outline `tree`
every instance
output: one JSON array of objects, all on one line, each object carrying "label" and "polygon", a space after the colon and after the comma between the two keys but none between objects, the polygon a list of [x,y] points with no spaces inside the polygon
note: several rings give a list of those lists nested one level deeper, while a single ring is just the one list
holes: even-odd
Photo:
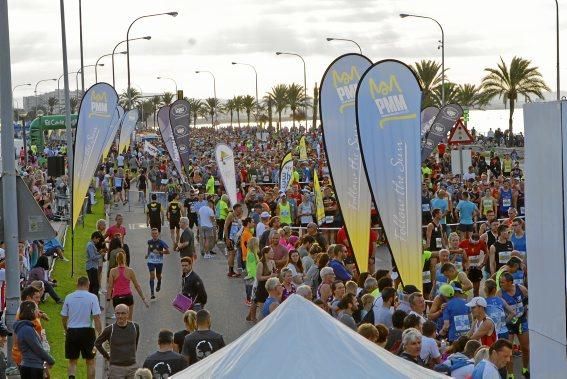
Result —
[{"label": "tree", "polygon": [[[319,99],[318,100],[319,93],[318,86],[317,88],[317,83],[315,83],[313,94],[313,103],[312,128],[317,128],[318,107],[318,103]],[[307,123],[306,121],[306,132],[307,130]]]},{"label": "tree", "polygon": [[129,109],[137,107],[140,103],[142,99],[141,94],[137,89],[133,88],[129,88],[120,95],[119,100],[120,105],[122,105],[125,109]]},{"label": "tree", "polygon": [[509,104],[509,144],[513,139],[513,116],[518,95],[522,95],[530,102],[533,96],[543,99],[543,91],[551,91],[545,83],[542,76],[537,67],[531,65],[531,61],[520,57],[514,57],[511,62],[509,68],[501,57],[497,68],[485,68],[487,74],[482,81],[482,88],[488,100],[497,96]]},{"label": "tree", "polygon": [[49,97],[47,101],[49,112],[50,115],[52,115],[55,107],[58,103],[58,99],[55,97]]},{"label": "tree", "polygon": [[234,97],[233,99],[229,99],[226,103],[224,107],[226,112],[228,112],[230,116],[230,125],[232,128],[233,120],[233,115],[236,108],[235,99]]},{"label": "tree", "polygon": [[140,106],[141,110],[141,120],[147,127],[147,121],[150,115],[153,113],[155,114],[155,106],[153,100],[154,99],[148,99],[150,100],[143,101]]},{"label": "tree", "polygon": [[75,114],[79,103],[79,101],[77,97],[74,97],[70,98],[70,113],[74,114],[74,112]]},{"label": "tree", "polygon": [[300,108],[304,107],[307,100],[305,97],[304,88],[300,85],[293,83],[287,87],[287,97],[288,105],[292,112],[292,117],[293,127],[295,127],[295,122],[296,118],[297,108]]},{"label": "tree", "polygon": [[243,97],[241,96],[237,96],[233,98],[235,111],[236,111],[238,126],[240,129],[240,111],[243,110]]},{"label": "tree", "polygon": [[242,98],[242,107],[245,111],[247,116],[247,126],[250,127],[250,116],[253,111],[256,107],[256,98],[250,95],[247,95]]},{"label": "tree", "polygon": [[457,89],[457,103],[466,108],[481,108],[484,104],[484,95],[479,87],[475,85],[471,84],[465,84],[463,85],[459,85]]},{"label": "tree", "polygon": [[174,101],[174,97],[176,96],[172,93],[170,92],[166,92],[162,95],[162,100],[161,102],[164,106],[168,106],[172,104]]},{"label": "tree", "polygon": [[153,106],[153,120],[154,126],[157,125],[157,115],[159,108],[161,104],[161,100],[160,96],[156,95],[151,98],[151,102]]},{"label": "tree", "polygon": [[273,99],[269,93],[264,96],[263,101],[263,105],[265,108],[267,112],[267,116],[268,126],[270,128],[272,128],[273,119],[272,115],[273,107],[273,103],[274,105]]},{"label": "tree", "polygon": [[442,80],[441,64],[432,60],[421,60],[420,62],[416,62],[412,67],[416,73],[423,89],[422,105],[422,109],[427,107],[436,105],[434,99],[433,92],[435,88],[441,84]]},{"label": "tree", "polygon": [[279,84],[274,86],[268,94],[276,111],[278,114],[278,127],[281,131],[281,117],[282,113],[288,106],[288,87],[284,84]]},{"label": "tree", "polygon": [[197,117],[202,115],[204,106],[202,100],[193,98],[189,98],[185,97],[184,99],[188,101],[190,106],[190,114],[192,115],[193,119],[193,125],[196,126],[197,118]]},{"label": "tree", "polygon": [[[444,93],[444,104],[458,103],[458,94],[459,96],[458,88],[458,84],[450,82],[445,82],[444,85],[445,90]],[[437,85],[433,90],[431,94],[431,98],[433,101],[433,105],[440,108],[443,104],[442,97],[443,99],[442,92],[442,85]]]},{"label": "tree", "polygon": [[214,115],[218,112],[221,105],[221,102],[216,98],[207,98],[206,100],[205,98],[205,103],[204,108],[205,106],[206,111],[211,117],[211,123],[214,128],[215,124]]}]

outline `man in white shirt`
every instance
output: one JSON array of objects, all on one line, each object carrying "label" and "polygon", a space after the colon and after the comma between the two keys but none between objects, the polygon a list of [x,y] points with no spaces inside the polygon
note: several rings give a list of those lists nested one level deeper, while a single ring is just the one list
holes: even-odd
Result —
[{"label": "man in white shirt", "polygon": [[260,238],[265,231],[265,230],[269,228],[268,224],[271,216],[269,212],[263,211],[260,215],[260,220],[261,222],[256,225],[256,238]]},{"label": "man in white shirt", "polygon": [[422,326],[422,339],[420,355],[421,359],[425,362],[427,367],[432,368],[441,361],[441,355],[437,343],[435,339],[436,328],[436,324],[431,321],[426,321]]},{"label": "man in white shirt", "polygon": [[68,372],[68,377],[74,379],[76,374],[77,361],[80,355],[84,358],[87,366],[87,379],[95,379],[95,356],[94,347],[96,335],[100,335],[102,328],[100,316],[101,312],[97,296],[89,292],[89,281],[87,277],[82,276],[77,279],[77,290],[66,296],[61,312],[63,326],[66,332],[65,343],[65,357],[69,359]]},{"label": "man in white shirt", "polygon": [[124,156],[120,154],[121,155],[118,155],[116,159],[117,163],[117,165],[119,168],[123,168],[124,166],[124,160],[125,160]]},{"label": "man in white shirt", "polygon": [[489,350],[489,359],[484,359],[477,364],[471,377],[481,379],[500,379],[501,377],[498,370],[506,366],[510,361],[512,354],[512,343],[505,339],[500,339],[493,343]]},{"label": "man in white shirt", "polygon": [[409,295],[408,302],[410,306],[411,310],[409,314],[417,315],[420,319],[420,324],[423,325],[427,321],[423,315],[425,311],[426,305],[425,300],[423,296],[420,292],[416,292]]},{"label": "man in white shirt", "polygon": [[468,172],[463,175],[463,179],[466,181],[470,180],[468,179],[473,179],[473,181],[476,177],[476,175],[474,172],[474,168],[473,166],[469,166],[468,168]]},{"label": "man in white shirt", "polygon": [[215,231],[214,226],[216,223],[215,214],[213,210],[214,206],[214,202],[210,199],[209,199],[206,206],[201,207],[198,211],[199,219],[199,233],[201,241],[200,243],[201,247],[201,254],[206,258],[211,258],[211,252],[215,245]]}]

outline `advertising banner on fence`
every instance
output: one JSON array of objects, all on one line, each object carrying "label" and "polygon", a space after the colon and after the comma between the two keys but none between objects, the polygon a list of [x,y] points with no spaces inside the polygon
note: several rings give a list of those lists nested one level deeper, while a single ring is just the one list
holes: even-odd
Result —
[{"label": "advertising banner on fence", "polygon": [[118,152],[123,153],[129,148],[130,142],[138,120],[139,115],[137,109],[133,109],[125,113],[120,131],[119,146]]},{"label": "advertising banner on fence", "polygon": [[159,109],[157,119],[158,117],[158,123],[163,140],[170,157],[174,164],[181,178],[182,171],[182,167],[180,158],[177,147],[174,140],[169,117],[169,106],[164,106]]},{"label": "advertising banner on fence", "polygon": [[393,60],[383,60],[371,66],[363,75],[359,84],[356,96],[356,103],[358,134],[365,171],[374,202],[378,209],[389,245],[402,281],[404,285],[412,284],[422,289],[422,265],[421,261],[422,247],[421,217],[420,128],[420,113],[422,92],[417,78],[411,69],[403,63]]},{"label": "advertising banner on fence", "polygon": [[320,91],[320,111],[322,123],[323,139],[331,177],[342,214],[348,238],[360,272],[368,272],[368,250],[370,235],[370,223],[371,195],[368,183],[362,165],[357,131],[355,102],[356,90],[361,76],[372,64],[368,58],[358,54],[347,54],[336,59],[327,69],[321,82]]},{"label": "advertising banner on fence", "polygon": [[88,89],[84,95],[80,105],[74,145],[72,217],[72,225],[75,226],[80,214],[84,199],[103,152],[116,110],[118,96],[114,88],[106,83],[97,83]]},{"label": "advertising banner on fence", "polygon": [[124,114],[124,110],[122,106],[118,105],[115,112],[109,131],[107,135],[105,146],[103,150],[102,159],[105,160],[111,148],[113,143],[116,139],[116,136],[120,128],[123,118]]},{"label": "advertising banner on fence", "polygon": [[429,130],[435,119],[435,118],[439,112],[438,108],[434,106],[429,106],[422,110],[421,115],[421,137],[424,138]]},{"label": "advertising banner on fence", "polygon": [[159,149],[152,144],[146,140],[145,142],[144,140],[144,152],[146,152],[153,157],[156,157],[159,153]]},{"label": "advertising banner on fence", "polygon": [[300,138],[299,145],[299,151],[300,161],[306,161],[308,160],[307,151],[306,145],[305,136],[303,136]]},{"label": "advertising banner on fence", "polygon": [[318,177],[317,171],[315,168],[314,173],[314,193],[316,209],[316,221],[319,226],[322,225],[325,220],[325,214],[323,201],[323,197]]},{"label": "advertising banner on fence", "polygon": [[448,104],[441,108],[435,118],[425,137],[421,152],[421,161],[423,161],[429,157],[431,153],[447,136],[447,134],[455,124],[458,119],[462,116],[463,111],[460,105],[456,104]]},{"label": "advertising banner on fence", "polygon": [[215,149],[216,162],[219,170],[222,182],[231,204],[233,207],[237,202],[237,194],[236,175],[233,150],[225,144],[218,144]]},{"label": "advertising banner on fence", "polygon": [[290,184],[292,179],[293,169],[293,160],[292,153],[290,150],[283,158],[280,164],[280,191],[286,191]]},{"label": "advertising banner on fence", "polygon": [[183,99],[178,99],[170,106],[169,117],[174,138],[178,151],[186,175],[189,176],[189,169],[191,165],[191,159],[190,154],[191,154],[189,138],[190,110],[190,105],[188,101]]}]

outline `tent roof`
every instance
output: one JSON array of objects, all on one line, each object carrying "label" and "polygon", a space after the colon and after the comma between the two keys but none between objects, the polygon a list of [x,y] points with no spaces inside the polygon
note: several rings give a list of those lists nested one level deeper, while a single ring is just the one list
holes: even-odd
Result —
[{"label": "tent roof", "polygon": [[414,378],[427,376],[429,378],[445,378],[444,375],[427,370],[396,356],[365,339],[299,295],[293,295],[280,305],[274,312],[236,340],[222,349],[174,376],[176,378],[234,378],[238,377],[255,378],[288,378],[292,377],[311,378],[363,378],[380,376],[386,378]]}]

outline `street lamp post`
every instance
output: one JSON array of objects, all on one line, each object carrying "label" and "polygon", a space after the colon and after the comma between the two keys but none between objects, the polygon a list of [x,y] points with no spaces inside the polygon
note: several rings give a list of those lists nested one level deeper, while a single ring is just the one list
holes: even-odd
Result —
[{"label": "street lamp post", "polygon": [[441,43],[440,47],[442,52],[442,82],[441,105],[444,106],[445,102],[445,89],[444,85],[445,81],[444,58],[445,54],[444,47],[445,49],[444,36],[444,31],[441,25],[436,19],[426,16],[417,15],[409,14],[400,14],[401,19],[402,18],[411,17],[427,19],[434,21],[439,27],[441,31],[441,34],[442,38],[440,42]]},{"label": "street lamp post", "polygon": [[158,76],[157,79],[160,80],[169,80],[174,82],[175,86],[175,91],[177,95],[178,92],[178,88],[177,83],[173,78],[165,77]]},{"label": "street lamp post", "polygon": [[[57,85],[58,90],[57,95],[58,93],[58,104],[60,104],[60,81],[62,77],[66,74],[62,74],[58,79],[57,81],[58,83],[58,87]],[[72,74],[77,74],[77,72],[71,72],[67,74],[69,75]],[[60,108],[61,110],[61,107]]]},{"label": "street lamp post", "polygon": [[[207,73],[211,75],[213,79],[213,89],[214,97],[215,101],[217,99],[216,86],[216,79],[214,75],[211,71],[199,70],[195,71],[196,74],[203,73]],[[211,122],[214,129],[214,120],[212,118]]]},{"label": "street lamp post", "polygon": [[[27,86],[31,86],[31,83],[26,83],[24,84],[20,84],[13,87],[12,92],[12,99],[14,99],[14,93],[15,89],[19,88],[20,87]],[[22,105],[23,107],[23,104]]]},{"label": "street lamp post", "polygon": [[[76,97],[78,101],[78,76],[80,73],[83,77],[82,71],[80,68],[76,73]],[[97,67],[94,65],[86,65],[82,68],[95,67]],[[98,64],[98,66],[104,66],[104,64]],[[84,91],[82,94],[84,95]]]},{"label": "street lamp post", "polygon": [[358,47],[360,53],[362,56],[362,50],[360,46],[356,41],[349,39],[337,38],[327,37],[326,40],[330,42],[331,41],[345,41],[350,42],[354,44]]},{"label": "street lamp post", "polygon": [[47,79],[41,80],[36,83],[34,91],[35,103],[35,111],[37,114],[38,105],[37,88],[40,83],[45,82],[52,81],[56,81],[58,80],[54,78],[52,79]]},{"label": "street lamp post", "polygon": [[254,70],[255,76],[255,85],[256,105],[256,114],[257,124],[258,122],[259,112],[259,108],[258,89],[258,75],[255,66],[254,66],[250,64],[238,62],[232,62],[232,65],[244,65],[250,67]]},{"label": "street lamp post", "polygon": [[[123,40],[116,44],[113,50],[112,57],[112,73],[113,83],[113,87],[115,87],[115,76],[114,59],[114,55],[118,46],[127,41],[125,40]],[[143,37],[133,38],[129,40],[131,41],[144,39],[145,40],[150,40],[151,38],[151,36],[144,36],[146,37]]]},{"label": "street lamp post", "polygon": [[[156,17],[154,16],[168,15],[174,17],[178,16],[178,12],[165,12],[167,13],[163,13],[153,14],[141,16],[135,19],[129,26],[127,30],[126,38],[127,52],[127,71],[128,83],[127,92],[130,88],[131,80],[130,74],[130,70],[129,37],[129,33],[131,29],[135,22],[143,18]],[[129,100],[129,105],[131,108],[131,100]]]},{"label": "street lamp post", "polygon": [[299,57],[302,61],[303,62],[304,80],[304,103],[305,125],[306,131],[307,129],[307,99],[306,78],[306,64],[304,59],[300,54],[288,52],[276,52],[276,55],[291,55]]},{"label": "street lamp post", "polygon": [[559,19],[559,7],[558,0],[555,0],[556,6],[556,75],[557,97],[557,101],[559,101],[561,97],[560,94],[560,50]]},{"label": "street lamp post", "polygon": [[[99,62],[102,58],[110,56],[113,56],[114,52],[113,53],[105,54],[98,58],[95,64],[95,83],[98,83],[98,76],[97,67],[99,64]],[[126,54],[126,51],[121,51],[123,52],[119,52],[118,54]]]}]

